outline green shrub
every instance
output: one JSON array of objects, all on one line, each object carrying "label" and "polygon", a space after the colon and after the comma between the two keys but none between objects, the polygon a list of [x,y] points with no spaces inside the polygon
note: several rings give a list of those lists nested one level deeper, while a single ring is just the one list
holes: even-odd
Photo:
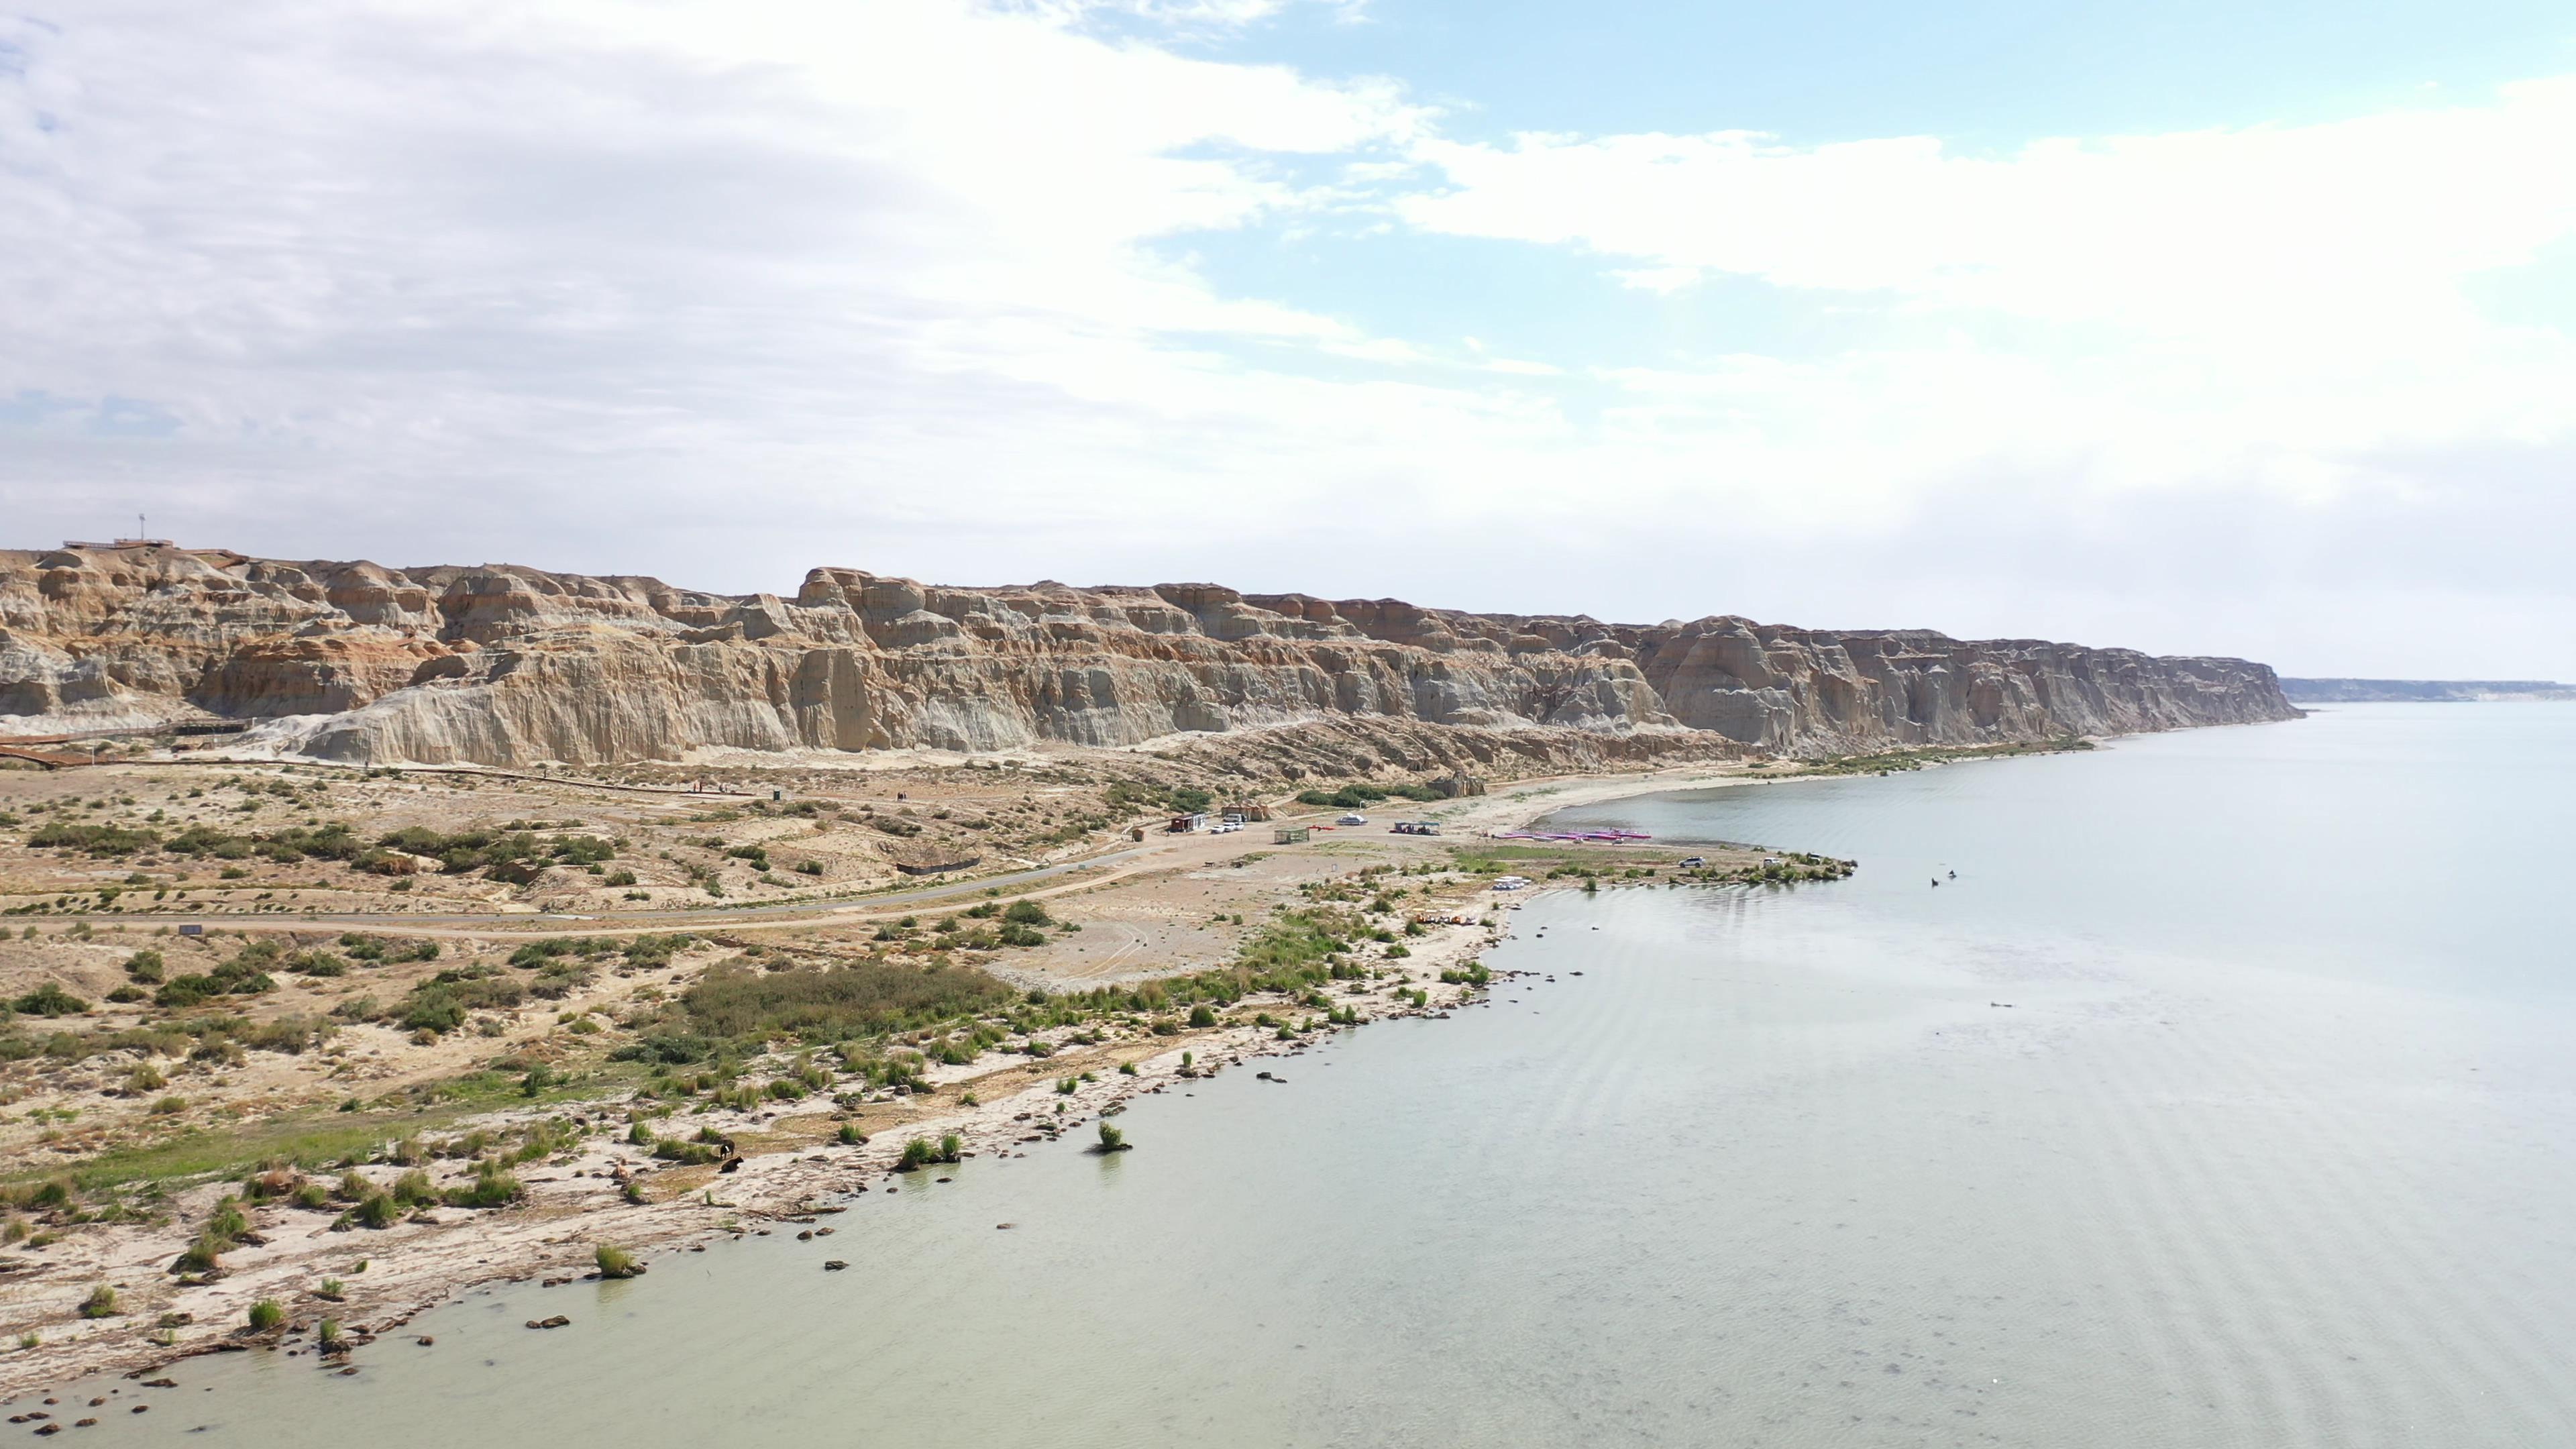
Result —
[{"label": "green shrub", "polygon": [[228,1246],[250,1232],[250,1223],[235,1198],[227,1197],[220,1200],[204,1226],[205,1231],[222,1239]]},{"label": "green shrub", "polygon": [[255,1332],[268,1332],[276,1329],[284,1323],[286,1315],[282,1305],[273,1299],[261,1299],[253,1304],[248,1311],[248,1326]]},{"label": "green shrub", "polygon": [[644,1269],[631,1252],[614,1245],[603,1243],[595,1248],[595,1262],[600,1275],[603,1279],[629,1279],[641,1273]]},{"label": "green shrub", "polygon": [[1125,1141],[1123,1131],[1111,1123],[1104,1121],[1098,1126],[1098,1139],[1101,1150],[1105,1152],[1114,1152],[1124,1150],[1129,1146]]},{"label": "green shrub", "polygon": [[938,1150],[928,1139],[917,1137],[907,1140],[896,1165],[896,1170],[909,1172],[934,1163],[938,1160]]},{"label": "green shrub", "polygon": [[882,1035],[992,1009],[1011,994],[1006,986],[980,971],[952,965],[918,966],[859,960],[838,969],[755,972],[733,963],[714,967],[680,999],[694,1030],[708,1037],[738,1040],[792,1038],[820,1044]]},{"label": "green shrub", "polygon": [[151,949],[136,951],[125,963],[126,973],[132,981],[146,985],[158,985],[164,980],[165,962],[161,952]]},{"label": "green shrub", "polygon": [[30,835],[27,842],[30,847],[75,850],[96,857],[121,857],[160,847],[163,843],[157,832],[107,825],[77,825],[59,820],[46,824]]},{"label": "green shrub", "polygon": [[17,1014],[39,1016],[48,1018],[84,1014],[91,1008],[88,1002],[69,993],[57,984],[48,982],[14,999],[8,1004]]},{"label": "green shrub", "polygon": [[656,1140],[653,1155],[658,1159],[671,1161],[684,1165],[701,1165],[717,1161],[721,1154],[716,1146],[670,1138]]},{"label": "green shrub", "polygon": [[155,992],[155,1005],[165,1009],[185,1009],[222,995],[260,995],[275,989],[274,979],[267,974],[267,968],[278,963],[283,953],[274,942],[263,940],[245,943],[234,956],[207,973],[183,975],[169,979]]},{"label": "green shrub", "polygon": [[232,1246],[232,1241],[209,1232],[202,1231],[172,1264],[173,1271],[184,1273],[199,1273],[210,1272],[219,1266],[221,1254]]},{"label": "green shrub", "polygon": [[701,1035],[664,1033],[651,1035],[610,1052],[610,1060],[657,1062],[666,1065],[690,1065],[708,1060],[718,1053],[717,1043]]},{"label": "green shrub", "polygon": [[117,1291],[113,1286],[103,1283],[94,1287],[79,1309],[81,1317],[94,1320],[115,1316],[121,1313]]},{"label": "green shrub", "polygon": [[491,1209],[505,1206],[524,1197],[525,1190],[518,1180],[489,1160],[479,1164],[474,1182],[464,1187],[449,1189],[442,1197],[447,1206],[479,1209]]},{"label": "green shrub", "polygon": [[283,969],[308,977],[320,978],[337,977],[345,974],[349,968],[345,960],[329,952],[317,950],[299,951],[282,961]]}]

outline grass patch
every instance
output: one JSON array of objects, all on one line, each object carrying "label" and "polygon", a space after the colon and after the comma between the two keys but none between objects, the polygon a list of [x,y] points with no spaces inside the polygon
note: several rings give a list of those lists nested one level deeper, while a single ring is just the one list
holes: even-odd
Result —
[{"label": "grass patch", "polygon": [[861,961],[834,969],[758,972],[733,964],[719,965],[686,991],[679,1000],[691,1032],[700,1037],[739,1041],[794,1039],[820,1044],[921,1028],[951,1019],[992,1009],[1010,1000],[1011,989],[979,970],[947,964],[920,966]]}]

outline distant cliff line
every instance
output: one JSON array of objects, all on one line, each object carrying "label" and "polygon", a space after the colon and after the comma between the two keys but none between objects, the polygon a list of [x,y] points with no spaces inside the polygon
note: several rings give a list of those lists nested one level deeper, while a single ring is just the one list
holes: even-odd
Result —
[{"label": "distant cliff line", "polygon": [[263,722],[258,734],[283,748],[330,759],[510,765],[679,759],[700,748],[990,751],[1043,745],[1130,746],[1177,734],[1348,722],[1401,727],[1439,753],[1473,756],[1530,730],[1560,735],[1583,750],[1810,755],[2112,734],[2296,717],[2269,666],[2029,640],[1964,641],[1916,630],[1806,630],[1723,615],[1639,627],[1575,617],[1465,613],[1389,601],[1244,594],[1219,586],[949,588],[843,568],[814,568],[795,594],[713,595],[634,576],[588,577],[509,565],[393,569],[366,562],[278,561],[155,543],[0,553],[0,730],[15,732],[212,717]]},{"label": "distant cliff line", "polygon": [[2280,682],[2285,694],[2294,704],[2372,702],[2576,701],[2576,685],[2552,681],[2474,680],[2407,680],[2339,678],[2284,678]]}]

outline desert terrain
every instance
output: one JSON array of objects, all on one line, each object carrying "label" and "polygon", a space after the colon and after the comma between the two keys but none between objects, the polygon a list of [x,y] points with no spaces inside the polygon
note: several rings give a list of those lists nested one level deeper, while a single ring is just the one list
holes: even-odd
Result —
[{"label": "desert terrain", "polygon": [[[1123,1100],[1395,1013],[1438,1015],[1475,1000],[1513,900],[1495,880],[1518,873],[1540,885],[1784,883],[1839,875],[1846,863],[1731,851],[1684,870],[1674,848],[1491,839],[1556,806],[1638,790],[1813,769],[1742,761],[1525,779],[1250,779],[1193,748],[759,757],[541,771],[377,769],[130,743],[98,765],[0,768],[0,1103],[0,1329],[18,1348],[0,1359],[7,1392],[259,1343],[353,1347],[464,1287],[497,1278],[617,1272],[700,1238],[830,1213],[833,1199],[960,1156],[1089,1148]],[[1175,834],[1172,817],[1232,807],[1272,819]],[[1438,823],[1439,834],[1395,833],[1396,821]]]}]

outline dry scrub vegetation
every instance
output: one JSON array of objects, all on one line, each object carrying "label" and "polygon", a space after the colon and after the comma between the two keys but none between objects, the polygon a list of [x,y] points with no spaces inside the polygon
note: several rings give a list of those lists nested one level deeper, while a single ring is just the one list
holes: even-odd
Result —
[{"label": "dry scrub vegetation", "polygon": [[[671,792],[603,789],[600,782],[184,762],[0,775],[0,1326],[57,1346],[178,1347],[269,1302],[380,1300],[447,1227],[535,1214],[694,1208],[740,1159],[821,1148],[893,1156],[895,1128],[1013,1092],[1044,1092],[1054,1107],[1006,1130],[1052,1139],[1104,1085],[1136,1080],[1137,1063],[1228,1032],[1290,1043],[1465,988],[1483,969],[1408,960],[1479,896],[1490,863],[1459,868],[1441,842],[1350,839],[1282,853],[1247,835],[1187,838],[1180,854],[1111,885],[1052,878],[1013,889],[977,879],[1132,847],[1131,832],[1228,800],[1223,777],[1146,758],[1099,762],[671,778]],[[344,1234],[387,1235],[372,1276],[295,1277]],[[741,908],[852,903],[929,886],[942,898],[831,918],[739,914]],[[898,865],[970,854],[962,883],[904,875]]]}]

